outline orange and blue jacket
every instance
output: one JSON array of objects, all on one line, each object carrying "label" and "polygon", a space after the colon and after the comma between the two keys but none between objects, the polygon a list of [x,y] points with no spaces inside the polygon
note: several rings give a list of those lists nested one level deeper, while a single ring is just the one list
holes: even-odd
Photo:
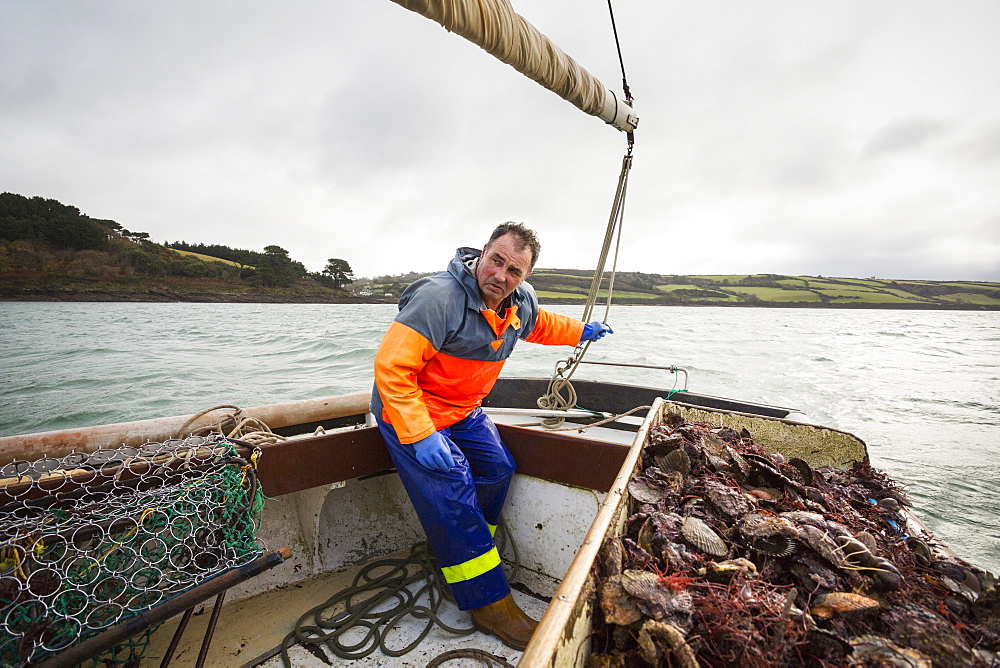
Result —
[{"label": "orange and blue jacket", "polygon": [[393,426],[401,443],[413,443],[468,416],[491,390],[517,340],[552,345],[577,345],[585,325],[581,321],[542,310],[532,287],[524,282],[503,302],[500,316],[485,305],[470,264],[481,252],[471,248],[459,248],[447,270],[416,281],[403,292],[399,304],[399,313],[387,331],[376,354],[374,367],[375,383],[371,409]]}]

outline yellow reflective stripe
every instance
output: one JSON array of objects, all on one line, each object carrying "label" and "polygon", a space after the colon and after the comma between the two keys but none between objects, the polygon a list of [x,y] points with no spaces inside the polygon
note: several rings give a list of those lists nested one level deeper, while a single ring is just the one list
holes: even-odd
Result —
[{"label": "yellow reflective stripe", "polygon": [[450,584],[470,580],[483,574],[498,566],[501,562],[499,554],[495,546],[491,550],[479,556],[457,565],[442,567],[442,571],[446,582]]},{"label": "yellow reflective stripe", "polygon": [[495,536],[496,531],[497,529],[497,525],[488,524],[488,527],[491,534],[491,536]]}]

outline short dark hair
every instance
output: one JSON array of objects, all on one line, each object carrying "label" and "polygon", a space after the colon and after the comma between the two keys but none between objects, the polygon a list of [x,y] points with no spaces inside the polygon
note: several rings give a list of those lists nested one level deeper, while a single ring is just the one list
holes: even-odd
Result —
[{"label": "short dark hair", "polygon": [[521,249],[527,247],[531,252],[532,257],[531,264],[529,268],[533,268],[539,256],[541,247],[535,232],[520,223],[509,221],[497,226],[493,232],[487,244],[487,246],[506,234],[513,234],[521,243]]}]

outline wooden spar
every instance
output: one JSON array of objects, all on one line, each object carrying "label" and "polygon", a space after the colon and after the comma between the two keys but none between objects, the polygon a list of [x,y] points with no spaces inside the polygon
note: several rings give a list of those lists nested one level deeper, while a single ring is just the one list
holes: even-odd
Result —
[{"label": "wooden spar", "polygon": [[494,57],[558,95],[586,113],[598,117],[619,130],[630,133],[637,129],[638,119],[628,100],[620,98],[515,11],[508,0],[392,0],[401,6],[434,21],[446,29],[472,42]]},{"label": "wooden spar", "polygon": [[[91,452],[99,449],[141,445],[147,442],[161,442],[178,436],[178,432],[195,414],[96,426],[4,437],[0,437],[0,466],[17,459],[31,461],[46,457],[60,458],[74,452]],[[353,394],[254,407],[243,409],[244,416],[259,419],[273,429],[318,421],[367,413],[370,393]],[[201,417],[190,425],[186,431],[213,424],[219,419],[216,412]]]}]

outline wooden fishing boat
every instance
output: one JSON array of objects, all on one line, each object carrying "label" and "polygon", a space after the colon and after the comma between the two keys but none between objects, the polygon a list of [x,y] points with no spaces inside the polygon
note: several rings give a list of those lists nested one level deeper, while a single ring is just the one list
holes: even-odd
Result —
[{"label": "wooden fishing boat", "polygon": [[[142,665],[175,661],[188,665],[282,665],[281,649],[291,664],[434,665],[453,657],[532,666],[576,666],[588,663],[595,604],[596,559],[604,541],[619,534],[635,506],[628,491],[650,434],[670,413],[690,422],[704,421],[751,435],[755,445],[815,467],[843,468],[869,461],[864,442],[849,433],[812,424],[798,411],[681,391],[597,381],[575,381],[576,404],[589,410],[547,411],[536,407],[550,379],[501,378],[483,404],[518,463],[504,514],[506,548],[501,550],[521,607],[542,620],[524,653],[506,648],[493,636],[452,632],[426,623],[427,609],[394,616],[377,649],[365,622],[340,638],[339,653],[298,639],[321,634],[350,610],[324,606],[334,593],[353,589],[420,552],[413,548],[424,536],[368,410],[369,395],[358,394],[240,410],[284,439],[235,445],[222,459],[237,463],[240,489],[250,479],[246,511],[253,510],[257,483],[267,499],[255,528],[261,555],[212,572],[190,548],[179,563],[169,556],[174,575],[203,568],[206,576],[164,598],[146,572],[141,587],[121,560],[168,555],[154,536],[137,549],[122,547],[157,510],[152,506],[129,506],[84,534],[49,534],[43,543],[30,529],[4,545],[0,560],[0,596],[7,604],[0,621],[7,634],[0,655],[46,665],[74,665],[160,623],[142,654]],[[193,453],[219,448],[219,441],[184,441],[187,434],[212,425],[218,416],[212,413],[0,438],[4,518],[23,518],[44,500],[64,515],[84,512],[74,502],[89,499],[88,484],[129,491],[156,489],[153,483],[134,483],[151,470],[189,471]],[[602,289],[605,260],[621,219],[637,119],[626,84],[624,98],[613,94],[500,1],[470,5],[419,0],[394,0],[472,41],[587,112],[628,134],[628,146],[584,321]],[[104,618],[71,623],[62,611],[83,594],[93,598],[93,574],[104,569],[120,587],[98,601]],[[53,603],[64,594],[52,584],[54,566],[66,554],[59,545],[87,544],[95,534],[106,539],[100,551],[68,565],[71,583],[60,608]],[[444,602],[433,611],[448,627],[469,628],[468,616]],[[113,452],[103,458],[112,474],[101,479],[73,453]],[[58,625],[64,630],[103,630],[80,643],[64,632],[58,648],[49,645]],[[138,589],[147,606],[116,603],[128,585]],[[930,535],[903,507],[909,534]],[[561,432],[540,421],[553,419],[565,421]],[[147,443],[167,443],[173,450],[148,450]],[[421,640],[405,655],[395,650]]]},{"label": "wooden fishing boat", "polygon": [[[556,413],[535,408],[537,398],[545,391],[547,379],[501,378],[484,403],[519,465],[504,516],[517,551],[517,568],[512,579],[523,607],[543,620],[523,657],[483,633],[460,637],[436,628],[414,651],[396,660],[376,650],[361,665],[422,665],[450,650],[475,648],[523,665],[581,665],[587,656],[593,593],[587,584],[598,548],[608,532],[619,530],[629,508],[625,485],[634,473],[648,431],[668,409],[690,420],[708,420],[752,433],[756,442],[819,466],[843,466],[868,459],[864,442],[849,433],[806,423],[802,414],[786,408],[747,403],[685,391],[672,393],[663,389],[595,381],[575,381],[579,404],[599,410],[560,412],[570,429],[553,432],[538,421]],[[261,445],[256,475],[267,497],[257,534],[267,549],[290,547],[291,555],[284,562],[228,590],[227,600],[205,658],[209,665],[282,665],[273,651],[305,612],[351,584],[355,574],[370,562],[407,553],[423,535],[376,427],[370,426],[365,394],[246,409],[243,414],[269,422],[287,440]],[[185,416],[0,439],[4,461],[59,457],[68,453],[166,440],[213,422],[217,416],[210,413],[196,418]],[[196,615],[172,656],[183,665],[196,660],[210,615]],[[143,662],[162,661],[179,622],[175,617],[154,634]],[[417,618],[387,641],[405,645],[424,625]],[[289,650],[295,665],[323,662],[298,646]],[[445,605],[452,626],[468,626],[467,615]],[[585,426],[639,407],[650,407],[597,427]],[[503,553],[513,570],[513,552]]]}]

